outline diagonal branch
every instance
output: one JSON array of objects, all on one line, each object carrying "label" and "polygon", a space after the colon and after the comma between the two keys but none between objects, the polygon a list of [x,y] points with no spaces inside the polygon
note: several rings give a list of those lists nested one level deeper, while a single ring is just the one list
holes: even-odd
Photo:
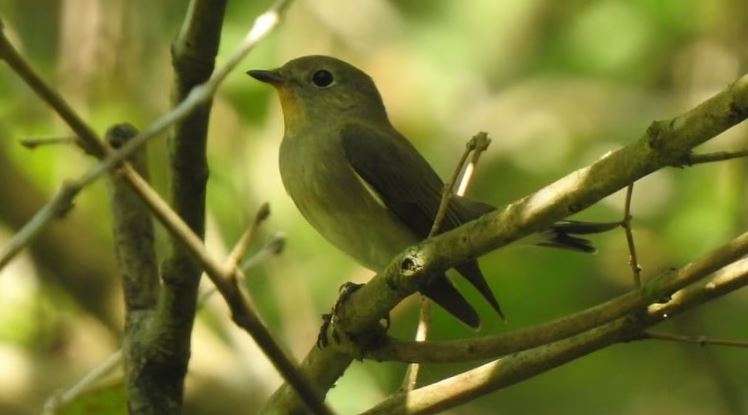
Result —
[{"label": "diagonal branch", "polygon": [[488,363],[466,372],[404,394],[394,395],[364,413],[368,415],[425,414],[437,413],[494,391],[501,389],[615,343],[648,338],[641,334],[646,328],[655,325],[705,302],[727,294],[748,284],[748,259],[742,259],[718,272],[704,284],[689,287],[680,291],[667,303],[657,307],[651,307],[642,313],[632,313],[572,337],[534,348]]},{"label": "diagonal branch", "polygon": [[748,233],[744,233],[711,253],[676,270],[668,270],[639,289],[634,290],[598,305],[568,316],[532,327],[498,335],[459,340],[435,341],[424,343],[391,339],[380,349],[370,351],[367,357],[377,360],[391,360],[408,362],[439,363],[470,361],[497,357],[528,349],[575,335],[639,310],[648,305],[669,297],[674,293],[702,279],[748,254]]}]

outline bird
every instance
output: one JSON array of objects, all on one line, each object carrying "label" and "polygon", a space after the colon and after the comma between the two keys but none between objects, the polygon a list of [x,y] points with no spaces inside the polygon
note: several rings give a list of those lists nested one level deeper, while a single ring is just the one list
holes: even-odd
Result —
[{"label": "bird", "polygon": [[[284,122],[284,132],[279,151],[279,169],[283,185],[303,217],[329,242],[364,266],[376,272],[382,271],[397,254],[428,237],[440,204],[444,183],[428,162],[405,136],[391,124],[381,96],[372,78],[355,66],[331,56],[311,55],[292,59],[277,69],[247,71],[248,75],[273,87],[279,96]],[[478,329],[480,322],[479,314],[442,272],[429,278],[418,290],[470,328]],[[574,235],[599,232],[603,228],[586,222],[562,221],[539,233],[534,244],[583,252],[595,252],[589,240]],[[454,195],[450,200],[440,232],[447,231],[496,209],[493,205]],[[475,259],[454,267],[475,288],[502,319],[503,312]]]}]

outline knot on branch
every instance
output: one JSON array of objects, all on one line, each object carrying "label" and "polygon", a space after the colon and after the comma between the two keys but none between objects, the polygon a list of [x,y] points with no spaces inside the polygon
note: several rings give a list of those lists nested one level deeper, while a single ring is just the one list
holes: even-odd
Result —
[{"label": "knot on branch", "polygon": [[729,108],[727,116],[730,123],[738,123],[748,118],[748,106],[742,105],[734,99],[729,102]]},{"label": "knot on branch", "polygon": [[105,136],[108,143],[112,148],[117,149],[121,148],[125,143],[138,134],[138,129],[129,123],[123,123],[119,124],[115,124],[107,130]]},{"label": "knot on branch", "polygon": [[400,269],[403,276],[410,277],[416,274],[421,271],[425,267],[425,263],[423,258],[419,251],[414,250],[409,252],[405,255],[400,263]]},{"label": "knot on branch", "polygon": [[656,150],[660,150],[664,145],[668,137],[668,133],[669,121],[653,121],[646,131],[647,138],[647,142],[650,148]]}]

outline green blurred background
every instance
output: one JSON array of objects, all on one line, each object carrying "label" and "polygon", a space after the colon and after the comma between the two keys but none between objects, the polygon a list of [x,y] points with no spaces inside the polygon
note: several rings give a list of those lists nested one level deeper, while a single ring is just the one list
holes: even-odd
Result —
[{"label": "green blurred background", "polygon": [[[488,132],[494,141],[481,161],[469,195],[501,206],[640,137],[651,121],[678,115],[726,86],[748,69],[748,3],[743,0],[479,0],[469,1],[299,0],[291,6],[283,23],[227,80],[215,98],[210,129],[207,247],[218,256],[225,255],[262,202],[269,201],[273,214],[254,244],[258,247],[275,232],[286,233],[288,249],[252,272],[246,285],[280,341],[299,358],[314,344],[320,320],[337,296],[337,287],[346,280],[365,281],[372,275],[330,246],[306,224],[282,189],[277,168],[277,151],[283,129],[280,108],[270,88],[244,76],[243,69],[275,67],[294,57],[314,53],[333,54],[362,68],[376,79],[394,124],[413,141],[443,177],[452,170],[467,139],[480,129]],[[68,218],[54,225],[0,274],[0,414],[37,414],[46,398],[80,378],[116,350],[121,334],[122,308],[112,242],[106,184],[101,182],[81,194]],[[184,0],[0,0],[0,13],[10,39],[43,75],[101,132],[115,122],[129,121],[142,128],[168,110],[172,76],[169,49],[187,5]],[[748,414],[746,353],[741,349],[710,348],[651,341],[614,346],[449,412],[457,414],[670,414]],[[624,234],[618,231],[594,237],[600,253],[592,256],[515,245],[480,260],[509,320],[502,324],[474,292],[460,284],[484,318],[482,332],[474,333],[436,309],[433,338],[457,338],[515,330],[594,305],[632,288]],[[746,161],[734,161],[691,168],[662,170],[636,184],[633,207],[635,234],[645,278],[693,259],[746,230]],[[64,180],[82,174],[94,161],[68,145],[25,150],[18,142],[22,138],[70,134],[63,123],[4,65],[0,65],[0,241],[5,242]],[[281,380],[244,333],[233,327],[221,299],[214,296],[200,311],[194,333],[185,414],[253,414]],[[403,363],[354,363],[328,397],[342,415],[366,409],[399,387],[404,370]],[[747,339],[746,292],[739,292],[671,321],[661,328],[676,333]],[[271,1],[231,2],[226,13],[219,64],[239,43],[254,19]],[[65,413],[123,413],[120,375],[116,374]],[[619,192],[576,216],[588,220],[616,220],[622,216],[623,195]],[[411,338],[417,318],[417,301],[410,299],[393,311],[393,335]],[[164,136],[149,145],[153,184],[163,193],[167,180]],[[745,126],[740,126],[705,144],[703,151],[744,148],[748,143]],[[427,365],[423,381],[432,381],[470,367],[465,365]],[[158,229],[161,250],[164,230]]]}]

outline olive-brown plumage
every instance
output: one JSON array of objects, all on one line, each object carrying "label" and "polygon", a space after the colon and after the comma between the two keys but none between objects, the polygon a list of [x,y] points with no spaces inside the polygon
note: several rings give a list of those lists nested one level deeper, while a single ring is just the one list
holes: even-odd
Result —
[{"label": "olive-brown plumage", "polygon": [[[379,272],[401,251],[427,237],[438,209],[443,182],[411,143],[390,124],[380,95],[372,79],[359,69],[336,58],[325,56],[307,56],[292,60],[276,70],[252,70],[248,74],[275,87],[279,95],[284,115],[285,132],[280,149],[280,171],[284,186],[298,208],[311,225],[330,242],[368,268]],[[444,275],[439,275],[419,290],[467,325],[477,328],[480,321],[477,313]],[[489,205],[455,196],[450,204],[440,231],[446,231],[494,209]],[[588,251],[593,250],[587,241],[567,234],[571,227],[567,222],[549,230],[539,244]],[[456,268],[480,293],[500,315],[499,305],[475,261],[469,261]]]}]

